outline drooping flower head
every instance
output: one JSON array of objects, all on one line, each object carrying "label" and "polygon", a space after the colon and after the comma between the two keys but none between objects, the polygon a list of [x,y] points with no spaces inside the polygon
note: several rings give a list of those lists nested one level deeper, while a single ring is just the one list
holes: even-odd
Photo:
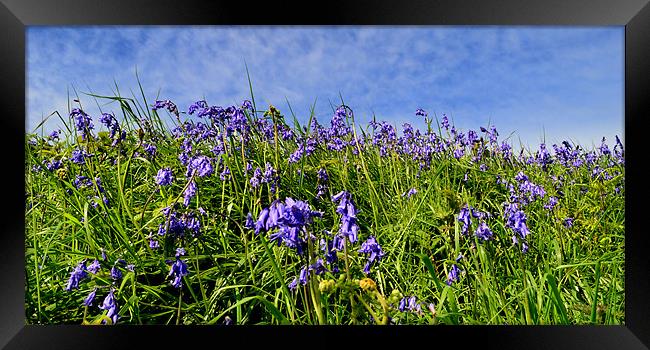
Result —
[{"label": "drooping flower head", "polygon": [[[109,311],[106,316],[112,320],[112,324],[116,324],[118,319],[118,306],[115,299],[114,293],[114,289],[112,287],[110,291],[106,297],[103,302],[98,308]],[[101,322],[104,324],[107,322],[103,321]]]},{"label": "drooping flower head", "polygon": [[73,289],[78,289],[80,281],[88,276],[86,270],[87,272],[86,262],[87,261],[83,260],[75,267],[71,273],[65,291],[69,291]]},{"label": "drooping flower head", "polygon": [[170,168],[163,168],[158,171],[156,176],[155,179],[156,184],[160,185],[161,186],[166,186],[170,185],[173,181],[173,176],[172,172]]},{"label": "drooping flower head", "polygon": [[186,251],[182,248],[177,248],[175,256],[176,260],[171,263],[170,271],[168,276],[172,277],[173,279],[171,283],[175,288],[182,288],[182,277],[189,274],[188,267],[185,261],[180,259],[181,256],[185,255]]},{"label": "drooping flower head", "polygon": [[459,280],[460,270],[457,266],[456,264],[453,264],[448,274],[448,278],[447,279],[446,284],[450,286],[452,285],[452,283],[456,282]]},{"label": "drooping flower head", "polygon": [[373,236],[370,236],[366,241],[362,243],[360,250],[359,248],[359,253],[368,255],[368,260],[363,270],[364,273],[367,274],[370,272],[370,267],[381,259],[385,254],[381,247]]},{"label": "drooping flower head", "polygon": [[345,191],[342,191],[332,197],[332,201],[339,203],[335,211],[341,215],[341,223],[339,233],[348,239],[351,243],[355,243],[357,240],[357,235],[359,228],[356,222],[356,218],[357,210],[349,192]]},{"label": "drooping flower head", "polygon": [[91,306],[96,294],[96,288],[94,288],[85,299],[83,303],[83,306]]}]

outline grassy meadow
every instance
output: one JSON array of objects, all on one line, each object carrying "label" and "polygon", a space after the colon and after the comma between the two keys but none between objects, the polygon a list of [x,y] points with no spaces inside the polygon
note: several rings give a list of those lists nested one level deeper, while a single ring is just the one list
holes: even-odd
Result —
[{"label": "grassy meadow", "polygon": [[27,324],[210,324],[459,325],[624,324],[624,194],[624,152],[620,140],[607,140],[592,149],[566,142],[517,151],[512,139],[498,134],[498,125],[477,125],[475,130],[458,130],[446,116],[432,115],[422,110],[403,112],[426,123],[426,130],[374,120],[365,126],[355,122],[354,112],[341,101],[329,116],[299,115],[246,100],[241,105],[219,107],[200,101],[182,110],[171,101],[94,95],[104,114],[88,116],[77,99],[65,114],[52,114],[61,123],[61,131],[25,134],[25,307]]}]

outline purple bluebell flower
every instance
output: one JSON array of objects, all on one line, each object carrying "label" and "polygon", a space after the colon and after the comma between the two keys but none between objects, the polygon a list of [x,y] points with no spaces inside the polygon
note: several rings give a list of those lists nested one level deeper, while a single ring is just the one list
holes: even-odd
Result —
[{"label": "purple bluebell flower", "polygon": [[157,151],[157,147],[153,144],[144,143],[142,146],[149,157],[154,157]]},{"label": "purple bluebell flower", "polygon": [[54,130],[49,134],[48,139],[54,141],[59,139],[59,135],[61,132],[61,130]]},{"label": "purple bluebell flower", "polygon": [[81,165],[85,163],[85,158],[87,154],[84,150],[77,148],[72,153],[70,159],[73,163]]},{"label": "purple bluebell flower", "polygon": [[318,258],[316,261],[316,262],[309,266],[309,270],[314,272],[316,275],[320,275],[328,271],[328,269],[324,266],[322,258]]},{"label": "purple bluebell flower", "polygon": [[553,196],[549,198],[549,203],[545,205],[544,206],[545,209],[549,210],[553,210],[554,208],[558,203],[558,199],[555,197]]},{"label": "purple bluebell flower", "polygon": [[366,274],[370,274],[370,267],[381,259],[385,254],[381,247],[373,236],[370,236],[366,241],[362,243],[361,247],[358,252],[364,254],[368,255],[368,260],[362,271]]},{"label": "purple bluebell flower", "polygon": [[153,106],[152,107],[153,110],[161,109],[162,108],[166,109],[177,117],[179,117],[179,112],[176,105],[174,103],[169,100],[157,100]]},{"label": "purple bluebell flower", "polygon": [[564,218],[563,225],[568,228],[569,228],[573,226],[573,223],[574,219],[570,217],[569,217],[565,219]]},{"label": "purple bluebell flower", "polygon": [[197,186],[195,181],[191,180],[187,187],[187,188],[184,192],[184,204],[186,207],[189,206],[191,199],[196,195],[197,191]]},{"label": "purple bluebell flower", "polygon": [[114,265],[111,269],[110,273],[112,278],[117,281],[118,280],[122,278],[122,273],[119,268],[118,268],[115,266]]},{"label": "purple bluebell flower", "polygon": [[96,259],[88,266],[87,270],[93,274],[95,274],[99,271],[101,267],[100,262]]},{"label": "purple bluebell flower", "polygon": [[163,168],[158,171],[156,176],[155,179],[156,184],[160,185],[161,186],[166,186],[170,185],[173,181],[173,176],[172,172],[170,168]]},{"label": "purple bluebell flower", "polygon": [[[189,106],[187,113],[190,115],[191,115],[197,111],[198,110],[202,110],[207,108],[208,106],[206,101],[205,100],[201,100],[199,101],[198,101]],[[199,114],[199,117],[201,117],[204,115]]]},{"label": "purple bluebell flower", "polygon": [[341,223],[339,232],[352,243],[357,242],[357,235],[359,228],[356,222],[356,218],[357,210],[349,192],[345,191],[342,191],[332,197],[333,202],[339,202],[335,212],[341,215]]},{"label": "purple bluebell flower", "polygon": [[448,274],[448,278],[447,279],[446,284],[450,286],[452,285],[452,283],[456,282],[460,279],[459,278],[460,271],[456,264],[453,264]]},{"label": "purple bluebell flower", "polygon": [[170,271],[168,276],[173,277],[172,285],[176,288],[182,288],[182,277],[189,274],[188,267],[185,261],[180,259],[180,255],[181,256],[185,255],[186,251],[182,248],[177,248],[176,256],[175,254],[176,259],[171,265]]},{"label": "purple bluebell flower", "polygon": [[251,213],[249,212],[246,217],[246,221],[244,225],[245,228],[252,229],[255,227],[255,222],[253,218]]},{"label": "purple bluebell flower", "polygon": [[73,119],[77,131],[82,133],[82,139],[86,140],[85,139],[88,134],[90,130],[94,128],[91,118],[82,110],[78,108],[74,108],[70,113],[70,115]]},{"label": "purple bluebell flower", "polygon": [[406,197],[409,198],[413,195],[417,193],[417,190],[414,188],[412,188],[406,192],[405,191],[402,195],[402,197]]},{"label": "purple bluebell flower", "polygon": [[262,173],[260,168],[258,166],[254,171],[254,172],[250,180],[251,187],[253,188],[257,188],[262,181]]},{"label": "purple bluebell flower", "polygon": [[486,241],[491,239],[493,237],[493,233],[489,228],[485,222],[481,222],[475,233],[476,236]]},{"label": "purple bluebell flower", "polygon": [[61,168],[62,164],[63,163],[59,160],[53,160],[49,162],[45,161],[43,163],[48,171],[53,171],[58,169]]},{"label": "purple bluebell flower", "polygon": [[220,174],[220,178],[222,181],[226,181],[230,179],[230,175],[231,175],[230,169],[228,166],[224,166],[224,168],[222,172]]},{"label": "purple bluebell flower", "polygon": [[86,306],[91,306],[94,299],[96,295],[96,288],[94,288],[84,300],[83,304],[81,305]]},{"label": "purple bluebell flower", "polygon": [[88,276],[86,270],[87,272],[86,261],[84,260],[78,264],[73,270],[70,275],[65,291],[69,291],[73,289],[78,289],[80,281]]},{"label": "purple bluebell flower", "polygon": [[462,207],[458,216],[458,221],[463,223],[463,226],[461,232],[464,236],[465,235],[469,232],[469,228],[471,223],[471,210],[472,208],[466,204]]},{"label": "purple bluebell flower", "polygon": [[[102,304],[99,308],[108,311],[107,316],[112,320],[112,324],[116,324],[118,319],[118,306],[115,299],[114,294],[114,289],[111,288],[109,293],[104,300]],[[103,321],[101,322],[104,324],[107,322]]]},{"label": "purple bluebell flower", "polygon": [[300,272],[299,281],[302,286],[306,285],[309,279],[309,270],[307,266],[304,266],[301,270]]},{"label": "purple bluebell flower", "polygon": [[241,109],[253,111],[253,106],[251,102],[252,101],[247,100],[243,100],[241,105]]},{"label": "purple bluebell flower", "polygon": [[297,277],[293,277],[295,278],[289,283],[288,287],[291,291],[295,291],[297,287],[298,282],[298,278]]},{"label": "purple bluebell flower", "polygon": [[444,114],[443,113],[442,123],[442,127],[447,130],[449,130],[449,122],[448,117]]}]

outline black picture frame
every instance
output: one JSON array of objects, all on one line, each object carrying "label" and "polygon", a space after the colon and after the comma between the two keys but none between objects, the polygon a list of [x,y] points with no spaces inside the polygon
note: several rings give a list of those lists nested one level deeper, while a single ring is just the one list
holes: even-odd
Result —
[{"label": "black picture frame", "polygon": [[[383,343],[398,339],[397,347],[407,340],[425,346],[463,346],[475,340],[480,347],[543,349],[644,349],[650,346],[650,261],[642,222],[644,197],[643,168],[643,121],[648,115],[648,102],[650,94],[650,7],[647,0],[605,0],[407,1],[349,1],[262,3],[211,1],[133,1],[70,0],[64,1],[0,0],[0,65],[1,137],[4,165],[2,171],[3,205],[0,236],[0,345],[10,349],[63,349],[132,348],[138,342],[149,348],[187,346],[191,342],[204,341],[212,347],[247,345],[251,342],[289,346],[347,347],[352,342],[360,344]],[[144,25],[229,24],[354,25],[546,25],[593,26],[612,25],[625,26],[625,105],[626,179],[625,326],[491,326],[387,327],[269,327],[247,326],[228,327],[144,326],[85,327],[81,326],[26,326],[24,306],[25,280],[24,207],[15,203],[25,201],[22,176],[24,168],[26,25]]]}]

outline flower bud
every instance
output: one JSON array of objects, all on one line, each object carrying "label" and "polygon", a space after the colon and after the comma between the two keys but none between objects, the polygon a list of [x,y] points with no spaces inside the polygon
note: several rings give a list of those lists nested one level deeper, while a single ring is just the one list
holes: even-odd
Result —
[{"label": "flower bud", "polygon": [[367,292],[374,291],[377,289],[376,283],[371,279],[369,278],[365,278],[359,281],[359,285],[363,290]]},{"label": "flower bud", "polygon": [[321,280],[319,284],[319,289],[321,293],[329,294],[330,293],[336,288],[336,282],[333,280]]}]

